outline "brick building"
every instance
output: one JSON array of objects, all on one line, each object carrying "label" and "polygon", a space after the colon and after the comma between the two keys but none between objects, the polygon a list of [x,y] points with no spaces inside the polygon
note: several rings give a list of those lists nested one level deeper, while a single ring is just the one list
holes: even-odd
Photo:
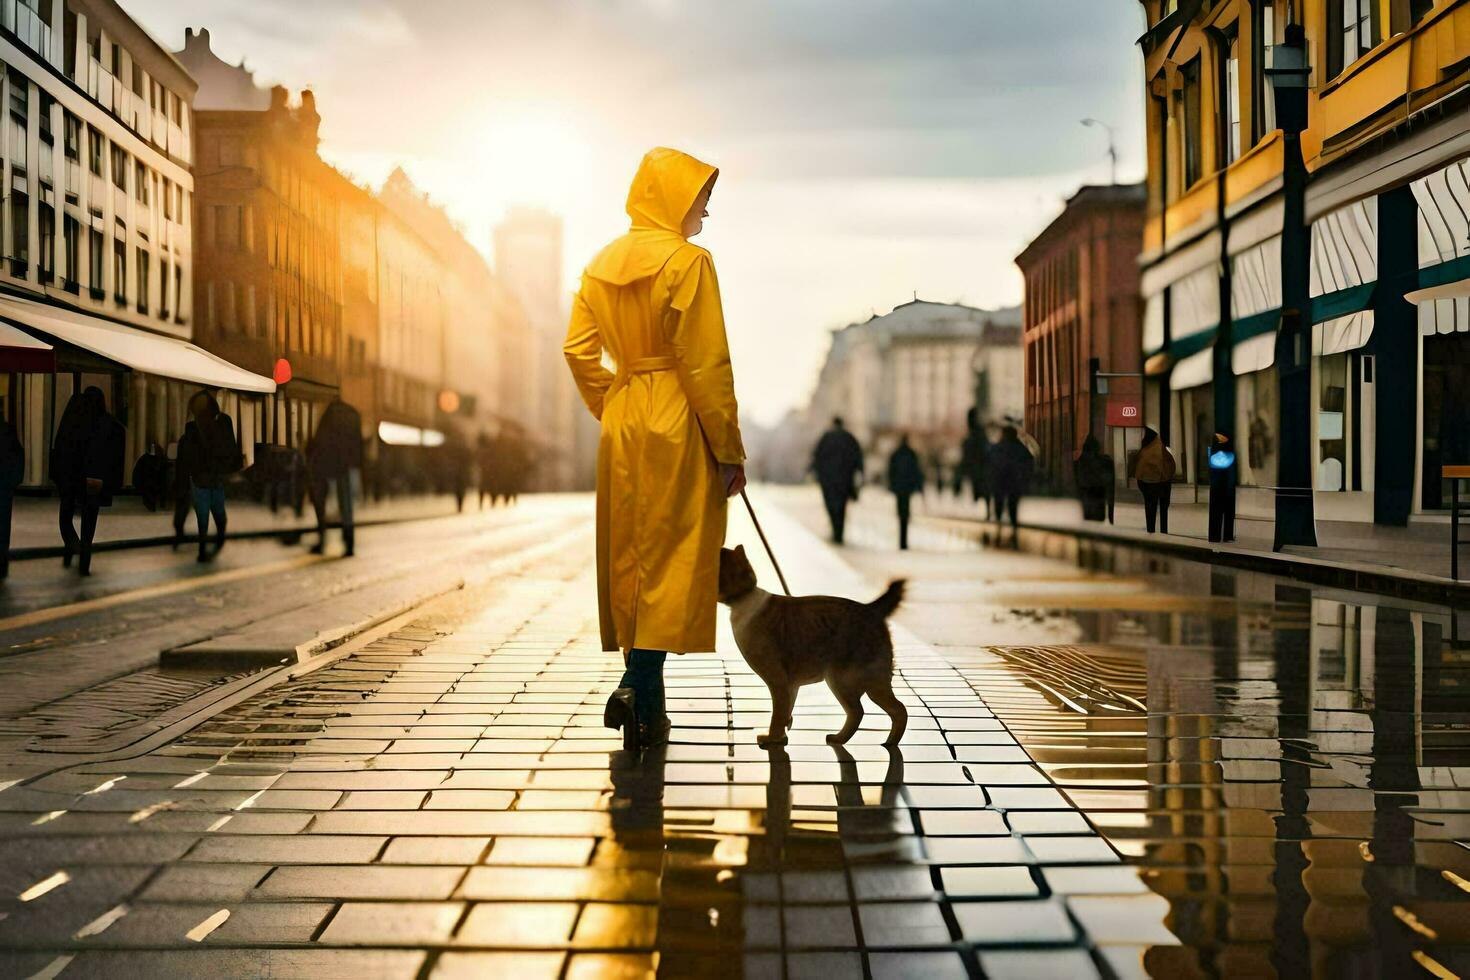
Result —
[{"label": "brick building", "polygon": [[[1093,395],[1093,373],[1124,374],[1141,372],[1139,277],[1138,256],[1142,248],[1146,198],[1144,185],[1083,186],[1067,203],[1065,209],[1015,260],[1025,279],[1024,324],[1025,362],[1025,426],[1042,446],[1036,472],[1043,483],[1059,489],[1071,486],[1072,460],[1089,433],[1095,434],[1120,463],[1137,444],[1139,431],[1107,426],[1106,398]],[[1108,379],[1112,398],[1125,399],[1142,391],[1136,379]]]}]

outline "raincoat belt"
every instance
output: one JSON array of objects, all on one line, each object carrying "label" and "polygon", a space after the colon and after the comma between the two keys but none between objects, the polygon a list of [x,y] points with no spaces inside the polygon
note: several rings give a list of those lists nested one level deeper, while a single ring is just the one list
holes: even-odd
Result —
[{"label": "raincoat belt", "polygon": [[625,365],[620,365],[617,373],[605,397],[610,400],[612,396],[627,386],[634,375],[649,374],[675,370],[677,366],[675,358],[668,355],[632,359]]}]

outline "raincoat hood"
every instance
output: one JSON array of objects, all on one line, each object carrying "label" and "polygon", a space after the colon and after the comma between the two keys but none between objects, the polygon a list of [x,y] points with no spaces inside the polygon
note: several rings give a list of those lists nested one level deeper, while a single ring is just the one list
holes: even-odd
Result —
[{"label": "raincoat hood", "polygon": [[683,221],[704,186],[719,175],[716,168],[678,150],[660,147],[645,154],[628,194],[626,210],[633,222],[630,231],[603,250],[586,269],[586,275],[616,285],[623,285],[656,274],[677,250],[688,243],[682,234]]}]

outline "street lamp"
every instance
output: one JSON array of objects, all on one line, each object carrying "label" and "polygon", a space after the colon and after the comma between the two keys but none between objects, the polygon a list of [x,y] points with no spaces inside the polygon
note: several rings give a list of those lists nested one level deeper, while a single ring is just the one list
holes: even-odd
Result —
[{"label": "street lamp", "polygon": [[1081,120],[1081,124],[1089,128],[1096,127],[1104,130],[1108,140],[1108,152],[1110,160],[1110,180],[1112,184],[1117,184],[1117,164],[1118,158],[1115,133],[1113,127],[1099,120],[1090,117]]},{"label": "street lamp", "polygon": [[1308,85],[1310,74],[1304,28],[1294,22],[1286,27],[1284,43],[1270,48],[1270,65],[1264,69],[1273,86],[1277,123],[1283,133],[1282,315],[1276,338],[1276,352],[1280,414],[1274,551],[1289,545],[1316,546],[1313,492],[1313,455],[1311,441],[1311,398],[1310,289],[1311,233],[1306,221],[1305,203],[1307,178],[1300,137],[1307,125]]}]

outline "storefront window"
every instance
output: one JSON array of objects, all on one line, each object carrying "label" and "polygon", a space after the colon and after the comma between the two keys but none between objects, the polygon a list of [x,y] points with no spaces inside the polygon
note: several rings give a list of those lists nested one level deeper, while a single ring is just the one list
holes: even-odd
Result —
[{"label": "storefront window", "polygon": [[1423,441],[1422,505],[1427,511],[1449,507],[1449,487],[1440,474],[1442,466],[1470,464],[1470,399],[1464,395],[1470,387],[1470,333],[1457,332],[1425,337],[1423,343],[1424,368],[1423,379]]},{"label": "storefront window", "polygon": [[1358,410],[1350,383],[1356,379],[1358,357],[1350,353],[1321,356],[1318,363],[1317,444],[1317,490],[1330,492],[1360,489],[1360,478],[1356,476],[1353,457],[1357,447],[1356,435]]},{"label": "storefront window", "polygon": [[1237,377],[1237,402],[1236,445],[1245,447],[1243,453],[1237,452],[1240,486],[1274,487],[1277,473],[1277,437],[1279,418],[1277,373],[1273,366]]}]

